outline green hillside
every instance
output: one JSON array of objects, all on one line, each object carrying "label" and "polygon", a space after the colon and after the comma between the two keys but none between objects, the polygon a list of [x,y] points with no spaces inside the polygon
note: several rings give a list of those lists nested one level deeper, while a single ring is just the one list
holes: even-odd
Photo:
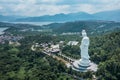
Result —
[{"label": "green hillside", "polygon": [[53,25],[52,29],[53,27],[53,31],[60,33],[67,32],[79,32],[83,29],[85,29],[88,33],[92,34],[101,33],[109,31],[111,31],[116,28],[120,28],[120,22],[116,22],[102,21],[78,21],[74,22],[69,22],[65,23],[58,27],[54,27]]},{"label": "green hillside", "polygon": [[93,38],[93,42],[91,42],[90,50],[91,60],[97,63],[99,63],[99,65],[98,70],[96,74],[100,80],[116,80],[120,79],[120,31],[116,32],[114,32],[110,34],[104,35],[106,36],[97,37]]},{"label": "green hillside", "polygon": [[[75,71],[70,68],[67,68],[62,62],[44,54],[40,51],[33,52],[30,47],[35,43],[47,43],[51,42],[55,44],[59,42],[60,41],[65,41],[65,43],[72,40],[81,41],[81,39],[80,35],[58,35],[54,36],[47,33],[42,33],[38,32],[34,31],[34,32],[31,31],[23,32],[19,32],[19,29],[23,29],[24,27],[21,28],[20,25],[14,28],[15,24],[6,31],[10,32],[12,31],[16,34],[23,34],[24,38],[18,42],[22,45],[18,46],[14,46],[7,44],[9,43],[1,44],[0,45],[0,80],[34,80],[47,80],[45,79],[52,80],[74,80],[77,76],[77,80],[81,78],[87,79],[91,79],[93,74],[99,79],[97,80],[116,80],[120,79],[120,31],[119,27],[120,23],[118,22],[92,21],[80,21],[76,22],[60,23],[59,27],[57,23],[44,26],[47,30],[47,28],[53,29],[53,31],[55,31],[50,33],[55,33],[70,32],[68,31],[74,32],[78,31],[79,33],[82,29],[86,29],[89,35],[93,31],[96,36],[89,36],[90,38],[90,43],[89,52],[91,61],[92,61],[98,64],[98,71],[96,72],[88,72],[84,73]],[[64,46],[62,50],[63,54],[64,54],[70,57],[78,59],[80,56],[79,45],[75,46]],[[98,31],[102,31],[100,33],[96,32]],[[101,35],[97,35],[98,34],[103,34]],[[108,30],[107,31],[107,32],[104,31]],[[24,35],[28,34],[27,35],[27,36]],[[103,25],[105,26],[100,26]]]}]

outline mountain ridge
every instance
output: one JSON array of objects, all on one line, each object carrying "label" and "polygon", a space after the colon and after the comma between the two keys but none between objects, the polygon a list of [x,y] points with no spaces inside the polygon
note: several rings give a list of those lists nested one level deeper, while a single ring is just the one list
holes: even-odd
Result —
[{"label": "mountain ridge", "polygon": [[120,21],[120,14],[119,16],[120,12],[120,9],[117,10],[105,11],[104,11],[92,14],[91,14],[84,12],[71,13],[67,14],[62,13],[53,15],[46,15],[40,16],[26,17],[14,17],[16,18],[12,17],[3,16],[1,17],[0,15],[0,21],[7,20],[8,21],[23,22],[40,22],[51,21],[55,22],[60,21],[72,21],[87,20],[99,20],[114,21]]}]

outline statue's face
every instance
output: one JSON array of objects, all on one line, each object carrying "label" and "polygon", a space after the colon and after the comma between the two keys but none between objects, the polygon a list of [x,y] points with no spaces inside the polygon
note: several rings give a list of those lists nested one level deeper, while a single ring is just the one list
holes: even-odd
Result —
[{"label": "statue's face", "polygon": [[84,30],[82,30],[82,36],[85,37],[86,35],[86,31]]},{"label": "statue's face", "polygon": [[86,35],[86,33],[82,33],[82,36],[85,37]]}]

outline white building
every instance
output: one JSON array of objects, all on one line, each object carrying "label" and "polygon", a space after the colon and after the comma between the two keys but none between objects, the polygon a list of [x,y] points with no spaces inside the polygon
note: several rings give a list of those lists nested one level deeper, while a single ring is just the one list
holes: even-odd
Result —
[{"label": "white building", "polygon": [[55,44],[57,45],[51,45],[51,53],[58,53],[60,50],[59,44]]},{"label": "white building", "polygon": [[80,42],[76,41],[70,41],[66,44],[69,45],[76,45]]}]

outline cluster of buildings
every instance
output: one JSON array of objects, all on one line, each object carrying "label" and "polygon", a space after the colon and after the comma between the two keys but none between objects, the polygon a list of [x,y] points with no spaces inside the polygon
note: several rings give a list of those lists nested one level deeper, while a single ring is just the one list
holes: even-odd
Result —
[{"label": "cluster of buildings", "polygon": [[17,36],[2,34],[4,35],[0,35],[0,44],[4,44],[5,42],[9,42],[11,44],[18,41],[19,40],[23,38],[22,36]]},{"label": "cluster of buildings", "polygon": [[39,47],[43,49],[44,52],[54,54],[55,53],[59,53],[60,51],[60,45],[58,44],[55,45],[51,43],[43,43],[39,44],[37,42],[34,46],[34,48],[39,48]]},{"label": "cluster of buildings", "polygon": [[[56,54],[60,52],[60,47],[64,47],[64,41],[60,41],[60,42],[56,44],[50,43],[44,43],[38,44],[40,43],[35,43],[33,46],[34,49],[39,49],[37,50],[42,49],[42,51],[44,51],[46,53]],[[79,42],[77,41],[70,41],[65,45],[69,45],[72,46],[78,45]]]},{"label": "cluster of buildings", "polygon": [[26,28],[28,29],[24,29],[20,30],[21,32],[32,31],[45,32],[51,32],[53,30],[49,29],[38,29],[30,28]]},{"label": "cluster of buildings", "polygon": [[60,34],[62,35],[79,35],[81,33],[79,32],[69,32],[65,33]]},{"label": "cluster of buildings", "polygon": [[56,54],[60,52],[60,48],[59,44],[53,45],[53,44],[49,47],[44,48],[44,51],[52,54]]}]

